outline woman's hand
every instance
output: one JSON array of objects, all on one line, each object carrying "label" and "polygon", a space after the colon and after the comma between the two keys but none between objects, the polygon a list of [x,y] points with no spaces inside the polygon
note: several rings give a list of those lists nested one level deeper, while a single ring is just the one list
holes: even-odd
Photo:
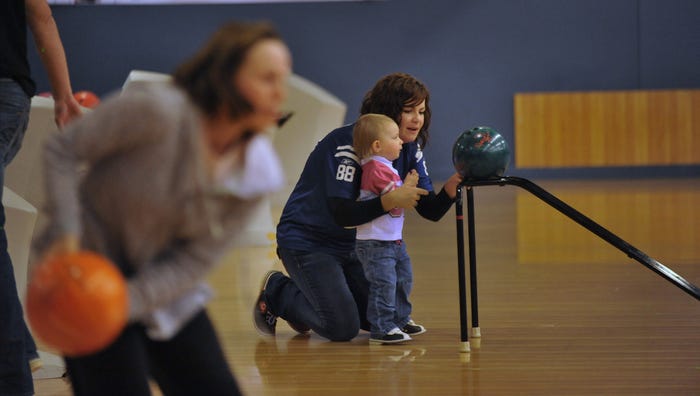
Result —
[{"label": "woman's hand", "polygon": [[454,173],[447,181],[444,185],[443,188],[449,197],[453,200],[456,196],[456,189],[459,184],[463,181],[463,177],[458,173]]},{"label": "woman's hand", "polygon": [[73,120],[78,118],[83,114],[79,104],[73,95],[69,94],[62,98],[55,98],[54,107],[55,122],[59,129],[63,129],[64,126]]},{"label": "woman's hand", "polygon": [[381,196],[381,201],[383,209],[386,211],[396,208],[412,208],[416,206],[418,201],[422,195],[428,195],[428,191],[424,189],[408,185],[402,185],[402,186],[392,191]]}]

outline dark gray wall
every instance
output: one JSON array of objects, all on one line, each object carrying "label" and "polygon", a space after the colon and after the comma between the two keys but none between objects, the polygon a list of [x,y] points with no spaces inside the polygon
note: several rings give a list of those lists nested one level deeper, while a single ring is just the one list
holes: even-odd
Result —
[{"label": "dark gray wall", "polygon": [[[392,0],[373,2],[273,4],[261,5],[88,6],[53,6],[53,11],[63,37],[75,90],[87,89],[102,94],[119,88],[132,68],[168,72],[195,50],[221,23],[233,19],[266,19],[275,23],[293,51],[295,72],[323,86],[349,105],[347,121],[356,117],[361,97],[381,75],[396,71],[411,72],[431,88],[433,114],[432,135],[427,155],[434,180],[441,180],[452,174],[451,148],[458,134],[471,126],[486,125],[496,128],[513,145],[513,93],[529,91],[700,88],[700,0]],[[519,170],[513,166],[508,173],[528,177],[569,177],[700,176],[700,166],[545,170]],[[48,90],[48,83],[35,54],[31,62],[40,90]]]}]

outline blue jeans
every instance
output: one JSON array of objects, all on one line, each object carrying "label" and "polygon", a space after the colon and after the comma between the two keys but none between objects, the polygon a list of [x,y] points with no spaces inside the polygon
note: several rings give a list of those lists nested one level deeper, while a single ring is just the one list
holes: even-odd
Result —
[{"label": "blue jeans", "polygon": [[268,283],[265,292],[268,305],[274,314],[290,322],[307,325],[318,334],[332,341],[348,341],[358,335],[360,328],[368,330],[369,326],[366,317],[368,285],[363,272],[361,264],[352,250],[345,255],[336,255],[319,252],[305,252],[280,248],[278,253],[290,277],[280,275],[272,277]]},{"label": "blue jeans", "polygon": [[412,273],[411,262],[404,241],[356,240],[356,253],[363,266],[365,275],[370,284],[367,317],[371,325],[371,337],[381,337],[394,328],[402,328],[409,322],[412,307],[408,299],[412,286]]},{"label": "blue jeans", "polygon": [[[2,190],[0,190],[0,376],[0,395],[33,395],[33,381],[28,361],[37,356],[36,346],[23,318],[23,312],[17,291],[12,263],[8,251],[8,243],[5,228],[5,211],[1,202]],[[9,79],[0,79],[0,188],[4,183],[4,170],[19,150],[28,122],[31,102],[19,85]]]}]

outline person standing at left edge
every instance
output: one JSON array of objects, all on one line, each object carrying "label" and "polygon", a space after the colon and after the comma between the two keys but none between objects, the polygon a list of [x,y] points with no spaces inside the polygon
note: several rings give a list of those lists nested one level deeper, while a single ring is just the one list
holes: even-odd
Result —
[{"label": "person standing at left edge", "polygon": [[[55,103],[55,120],[59,129],[81,114],[80,106],[73,96],[64,49],[50,8],[45,0],[1,0],[0,5],[0,188],[4,183],[4,170],[19,150],[28,124],[32,97],[36,91],[36,86],[31,76],[27,53],[27,26],[31,30],[41,61],[48,74]],[[17,292],[12,263],[8,253],[7,234],[5,228],[5,210],[0,203],[0,395],[9,396],[32,395],[34,391],[31,371],[41,366],[35,343],[23,318],[23,312]],[[3,196],[0,189],[0,202]]]}]

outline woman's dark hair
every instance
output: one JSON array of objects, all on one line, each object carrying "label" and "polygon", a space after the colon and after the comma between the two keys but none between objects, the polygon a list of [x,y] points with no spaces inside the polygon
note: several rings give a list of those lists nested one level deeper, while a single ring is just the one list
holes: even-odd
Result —
[{"label": "woman's dark hair", "polygon": [[252,111],[252,107],[249,102],[240,95],[234,83],[236,73],[251,48],[260,41],[268,39],[282,40],[280,36],[270,23],[264,22],[232,22],[225,25],[215,32],[202,49],[178,67],[173,74],[175,84],[184,89],[194,103],[204,114],[211,116],[224,109],[232,119],[239,117]]},{"label": "woman's dark hair", "polygon": [[365,94],[359,114],[376,113],[387,115],[400,125],[403,109],[408,106],[416,106],[425,100],[425,106],[424,123],[422,128],[419,132],[416,141],[423,148],[427,146],[429,138],[429,129],[431,118],[431,112],[429,102],[430,96],[427,87],[422,83],[411,75],[404,73],[394,73],[383,77],[378,81],[372,89]]}]

